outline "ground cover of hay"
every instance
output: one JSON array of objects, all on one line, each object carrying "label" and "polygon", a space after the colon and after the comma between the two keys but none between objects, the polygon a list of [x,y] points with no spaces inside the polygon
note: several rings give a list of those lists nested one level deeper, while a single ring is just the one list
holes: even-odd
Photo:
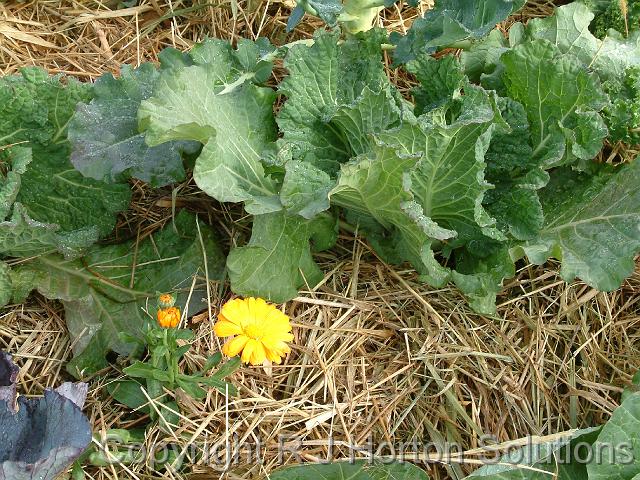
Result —
[{"label": "ground cover of hay", "polygon": [[[485,433],[502,443],[529,435],[547,436],[568,429],[604,422],[618,403],[620,394],[640,365],[640,268],[616,293],[600,293],[581,283],[564,284],[551,263],[544,268],[526,266],[504,287],[494,319],[475,315],[454,289],[433,290],[419,283],[413,270],[384,265],[359,236],[343,233],[336,249],[317,258],[326,273],[325,281],[315,292],[305,292],[284,307],[295,323],[293,352],[282,365],[269,370],[245,366],[233,378],[241,393],[226,406],[224,396],[214,393],[201,403],[177,393],[184,415],[176,432],[148,431],[146,443],[172,442],[181,446],[206,441],[224,455],[226,449],[255,448],[259,441],[261,464],[243,454],[226,473],[214,465],[193,465],[190,478],[267,479],[267,475],[281,462],[292,463],[297,458],[278,447],[285,438],[306,462],[349,457],[349,445],[413,442],[455,442],[465,450],[475,449]],[[156,60],[157,52],[167,46],[186,49],[208,35],[227,39],[266,36],[277,44],[309,36],[320,23],[307,19],[292,35],[284,32],[289,6],[277,0],[215,0],[211,3],[174,0],[146,0],[133,7],[115,10],[118,1],[54,1],[0,2],[0,74],[10,74],[29,64],[90,81],[106,71],[117,73],[120,64]],[[12,353],[21,367],[20,390],[35,395],[67,378],[64,367],[71,353],[61,306],[35,295],[26,304],[9,306],[0,313],[0,347]],[[118,365],[92,379],[87,411],[98,434],[113,428],[136,428],[145,424],[145,417],[131,413],[109,397],[104,384],[119,378]],[[147,234],[161,227],[171,216],[171,189],[153,191],[135,182],[133,207],[121,219],[117,228]],[[230,245],[246,233],[246,219],[197,192],[192,180],[178,186],[177,205],[197,212],[219,230],[223,242]],[[127,466],[87,467],[88,478],[186,478],[186,473],[158,470],[150,462]],[[206,311],[189,322],[198,337],[185,362],[194,367],[219,348],[210,333],[211,321]],[[463,463],[420,462],[434,479],[460,478],[475,468],[472,455]],[[381,23],[389,29],[406,29],[418,9],[385,10]],[[212,314],[231,295],[224,284],[212,289]],[[522,17],[549,14],[551,2],[539,1],[526,7]],[[391,70],[390,75],[400,86],[410,85],[408,79]]]}]

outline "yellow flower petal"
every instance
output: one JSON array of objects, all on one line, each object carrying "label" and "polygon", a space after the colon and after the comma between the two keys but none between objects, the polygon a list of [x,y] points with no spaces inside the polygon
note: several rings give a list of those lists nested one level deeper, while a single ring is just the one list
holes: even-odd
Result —
[{"label": "yellow flower petal", "polygon": [[286,346],[285,342],[293,340],[293,335],[289,333],[278,335],[270,335],[263,337],[261,341],[267,348],[276,350],[282,348],[282,345]]},{"label": "yellow flower petal", "polygon": [[248,309],[246,304],[243,300],[239,299],[233,299],[224,304],[220,312],[219,317],[221,317],[225,320],[236,324],[241,326],[248,321],[249,314]]},{"label": "yellow flower petal", "polygon": [[251,356],[251,365],[260,365],[264,364],[264,363],[267,358],[266,352],[264,347],[260,341],[256,341],[256,345]]},{"label": "yellow flower petal", "polygon": [[290,328],[289,317],[282,312],[276,308],[275,308],[269,312],[266,318],[267,321],[283,326]]},{"label": "yellow flower petal", "polygon": [[234,357],[238,355],[242,351],[249,340],[249,338],[243,335],[235,337],[226,343],[222,348],[222,353],[230,357]]},{"label": "yellow flower petal", "polygon": [[279,354],[283,356],[291,352],[290,348],[284,341],[280,341],[273,350],[277,352]]},{"label": "yellow flower petal", "polygon": [[235,335],[239,335],[243,333],[243,329],[238,325],[226,320],[219,319],[214,326],[214,331],[217,336],[222,337],[226,337]]},{"label": "yellow flower petal", "polygon": [[254,349],[255,349],[258,343],[257,341],[253,339],[249,339],[244,348],[242,352],[241,358],[242,362],[246,363],[250,363]]},{"label": "yellow flower petal", "polygon": [[270,349],[266,349],[267,358],[271,361],[277,364],[281,364],[281,356],[279,355],[274,351]]}]

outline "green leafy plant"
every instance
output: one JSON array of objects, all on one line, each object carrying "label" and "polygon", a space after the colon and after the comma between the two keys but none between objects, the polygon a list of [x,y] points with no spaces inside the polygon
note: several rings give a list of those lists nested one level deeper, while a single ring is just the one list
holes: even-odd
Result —
[{"label": "green leafy plant", "polygon": [[[185,54],[169,48],[160,54],[160,65],[123,66],[118,79],[108,73],[92,85],[29,68],[0,80],[0,305],[23,301],[32,290],[63,304],[75,354],[67,370],[78,378],[110,366],[106,356],[113,351],[133,362],[108,389],[117,400],[152,417],[166,428],[177,423],[178,405],[164,394],[179,388],[195,398],[202,398],[207,387],[234,392],[222,379],[237,367],[237,359],[220,366],[220,354],[210,357],[200,372],[183,372],[178,365],[193,335],[190,330],[158,328],[153,321],[155,291],[175,291],[186,316],[204,308],[208,281],[229,278],[234,293],[284,302],[321,283],[324,275],[312,254],[333,247],[340,227],[365,236],[380,258],[391,263],[410,263],[423,281],[436,288],[454,283],[478,313],[492,314],[504,279],[513,277],[521,258],[539,265],[555,257],[567,282],[577,278],[600,290],[615,290],[633,270],[640,247],[640,163],[636,161],[605,162],[600,153],[615,144],[637,144],[640,139],[640,34],[627,24],[602,34],[600,1],[595,14],[581,1],[562,6],[550,17],[512,24],[507,37],[495,26],[522,7],[523,0],[440,0],[401,37],[372,27],[384,2],[303,0],[293,12],[290,28],[307,12],[318,15],[336,29],[317,31],[313,38],[276,48],[267,39],[227,41],[207,39]],[[190,169],[199,188],[219,202],[242,203],[253,222],[251,237],[235,239],[226,260],[213,229],[183,209],[161,228],[142,238],[105,242],[131,198],[130,179],[139,179],[156,188],[185,180]],[[525,465],[506,462],[476,471],[475,478],[538,478],[522,476],[554,472],[562,478],[611,478],[614,464],[556,465],[555,459],[581,442],[594,449],[603,443],[631,439],[637,432],[638,392],[630,392],[604,428],[569,433],[560,444],[546,445]],[[298,466],[276,473],[284,478],[341,478],[427,477],[413,465],[357,464]],[[391,84],[383,60],[389,49],[395,62],[416,78],[410,95]],[[275,85],[270,82],[274,62],[282,57],[287,74]],[[637,454],[619,478],[638,477]],[[0,398],[9,399],[11,383],[0,384]],[[441,51],[451,47],[463,50],[458,58]]]},{"label": "green leafy plant", "polygon": [[[185,176],[182,154],[196,153],[200,145],[196,142],[168,142],[156,147],[146,146],[144,135],[137,132],[137,110],[142,100],[150,97],[160,73],[153,64],[145,63],[134,69],[124,66],[118,79],[110,75],[103,75],[94,85],[94,95],[90,103],[81,105],[70,122],[68,136],[74,148],[71,161],[78,171],[87,177],[112,182],[121,182],[132,176],[157,187],[184,180]],[[160,56],[164,60],[160,71],[173,68],[176,63],[190,58],[168,49]]]},{"label": "green leafy plant", "polygon": [[580,0],[587,5],[595,14],[595,18],[589,29],[599,38],[606,38],[610,29],[628,34],[640,28],[640,3],[636,0]]},{"label": "green leafy plant", "polygon": [[538,444],[534,443],[522,449],[513,451],[493,464],[482,467],[466,478],[470,479],[503,480],[517,479],[526,480],[541,480],[553,475],[558,479],[585,480],[623,479],[630,480],[640,475],[640,457],[637,452],[636,439],[640,424],[638,420],[640,412],[640,393],[630,392],[622,403],[613,413],[609,421],[601,427],[579,430],[562,435],[558,435],[558,439],[552,442]]},{"label": "green leafy plant", "polygon": [[416,19],[404,37],[398,34],[391,35],[391,39],[397,46],[394,56],[396,63],[405,63],[422,55],[433,53],[441,49],[450,47],[454,48],[467,47],[474,41],[485,37],[499,23],[524,6],[525,0],[484,0],[471,2],[463,0],[436,0],[435,7],[427,11],[424,17]]},{"label": "green leafy plant", "polygon": [[428,475],[421,469],[409,463],[391,462],[384,463],[364,460],[359,460],[351,462],[346,461],[326,464],[318,464],[296,465],[277,470],[269,476],[274,480],[314,480],[318,479],[331,480],[349,479],[354,480],[429,480]]},{"label": "green leafy plant", "polygon": [[[25,68],[20,74],[0,79],[0,272],[0,305],[23,301],[33,289],[48,298],[63,301],[75,356],[66,368],[75,376],[91,374],[106,366],[106,355],[110,350],[126,356],[134,353],[134,344],[120,340],[121,331],[140,339],[148,317],[143,311],[156,290],[177,290],[183,303],[193,283],[195,296],[187,307],[190,313],[202,308],[203,282],[193,282],[194,277],[220,280],[224,266],[224,257],[211,228],[205,225],[200,226],[195,216],[184,212],[178,213],[166,228],[157,234],[121,243],[96,244],[113,232],[117,215],[128,207],[131,192],[126,180],[133,174],[155,185],[164,185],[184,177],[183,159],[199,150],[199,143],[177,142],[155,150],[146,148],[143,136],[135,136],[137,108],[141,100],[149,95],[159,74],[153,66],[145,65],[131,72],[124,67],[122,80],[105,75],[95,86],[60,76],[50,76],[39,68]],[[189,58],[171,48],[162,53],[164,70],[172,68]],[[101,138],[89,144],[82,143],[88,132]],[[106,92],[113,95],[113,103],[103,102]],[[95,178],[87,178],[73,167],[72,159],[84,173]],[[101,162],[105,165],[115,162],[107,171],[99,170]],[[82,119],[79,127],[75,118]]]},{"label": "green leafy plant", "polygon": [[[317,32],[314,39],[275,49],[265,40],[239,42],[235,49],[225,42],[210,39],[156,72],[153,92],[138,103],[138,134],[154,149],[172,142],[198,142],[204,145],[194,164],[194,179],[202,190],[222,202],[241,202],[254,219],[251,239],[230,251],[227,262],[232,291],[282,302],[295,297],[298,288],[315,286],[323,277],[311,254],[333,246],[339,222],[364,234],[380,256],[392,263],[410,262],[425,281],[436,288],[454,282],[477,311],[492,314],[503,279],[514,276],[516,260],[525,257],[538,265],[553,257],[561,261],[561,274],[568,282],[577,277],[600,290],[613,290],[632,272],[634,255],[640,250],[640,198],[634,186],[640,164],[610,166],[594,161],[606,142],[635,139],[635,93],[634,73],[640,64],[640,48],[636,40],[613,35],[601,41],[587,31],[593,15],[581,2],[559,8],[553,17],[513,25],[507,40],[492,26],[519,6],[515,2],[489,3],[481,15],[469,5],[444,1],[425,20],[431,39],[445,33],[454,35],[412,49],[406,68],[420,81],[413,92],[415,104],[406,100],[387,78],[382,60],[388,34],[376,28],[343,37],[340,32]],[[461,60],[449,56],[435,60],[427,54],[454,40],[464,36]],[[282,55],[288,74],[275,90],[265,85],[275,58]],[[72,123],[79,130],[83,122],[82,106]],[[274,117],[273,106],[278,95],[282,105]]]},{"label": "green leafy plant", "polygon": [[[224,258],[211,229],[203,225],[198,230],[197,217],[182,210],[164,229],[140,242],[133,240],[119,244],[91,246],[80,258],[66,258],[61,254],[41,255],[12,269],[10,274],[14,301],[21,302],[33,289],[50,299],[61,300],[65,308],[67,325],[74,342],[74,359],[66,365],[68,371],[77,376],[93,373],[107,366],[106,355],[111,351],[127,356],[140,350],[133,338],[142,339],[149,324],[148,304],[157,291],[178,291],[178,301],[191,313],[207,308],[202,298],[206,296],[206,287],[201,281],[195,284],[193,294],[189,296],[194,276],[209,274],[209,279],[220,279],[224,265]],[[120,336],[121,331],[129,334],[126,339]],[[192,298],[188,305],[187,298]]]},{"label": "green leafy plant", "polygon": [[92,443],[74,463],[69,476],[63,478],[73,480],[84,480],[90,477],[85,473],[85,469],[93,467],[123,466],[121,465],[134,466],[146,462],[151,462],[156,470],[165,468],[175,462],[179,458],[178,453],[171,449],[167,452],[155,452],[152,458],[147,457],[145,447],[146,431],[142,428],[130,429],[115,428],[94,434]]},{"label": "green leafy plant", "polygon": [[[23,235],[44,230],[56,230],[70,241],[76,236],[92,236],[93,241],[110,234],[115,224],[116,215],[127,208],[130,197],[130,189],[124,185],[109,184],[88,179],[74,169],[69,160],[71,146],[67,138],[68,125],[78,103],[92,99],[93,85],[57,75],[50,77],[44,70],[33,67],[23,69],[19,75],[0,78],[0,135],[4,164],[14,173],[2,189],[3,216],[0,228],[3,241],[0,250],[4,253],[7,241],[19,242],[12,235],[11,224],[17,225]],[[6,152],[6,146],[20,145]],[[15,171],[10,167],[15,163]]]},{"label": "green leafy plant", "polygon": [[[371,29],[375,20],[384,7],[388,7],[394,4],[395,0],[346,0],[342,1],[338,0],[299,0],[291,14],[287,23],[287,30],[290,31],[301,21],[305,13],[307,13],[320,18],[330,26],[335,26],[339,24],[345,31],[353,34]],[[413,6],[417,5],[415,1],[407,2]]]},{"label": "green leafy plant", "polygon": [[[432,53],[441,48],[468,46],[473,41],[484,37],[499,23],[518,10],[525,4],[525,0],[484,0],[471,2],[463,0],[437,0],[435,6],[427,11],[424,17],[415,20],[405,35],[394,32],[390,39],[392,43],[385,47],[395,49],[394,56],[396,63],[405,63],[424,53]],[[396,0],[297,0],[296,7],[292,12],[287,23],[287,29],[292,30],[301,20],[306,13],[319,17],[331,27],[339,26],[347,35],[368,31],[374,27],[379,14],[384,8],[393,6]],[[406,2],[412,6],[418,6],[419,1],[414,0]]]},{"label": "green leafy plant", "polygon": [[[240,358],[234,358],[221,365],[222,357],[220,352],[208,358],[201,370],[190,374],[182,372],[179,365],[181,359],[191,346],[189,342],[193,339],[193,332],[189,329],[182,329],[164,326],[163,309],[159,306],[158,315],[158,324],[147,324],[142,339],[124,333],[119,335],[125,340],[133,343],[137,342],[148,349],[149,357],[147,361],[136,361],[123,369],[123,373],[132,379],[119,380],[108,385],[109,393],[117,400],[130,407],[149,414],[152,419],[157,420],[165,428],[178,423],[179,406],[173,401],[164,400],[166,390],[172,392],[179,388],[194,399],[203,399],[207,393],[201,386],[213,387],[226,395],[236,395],[236,387],[222,380],[234,372],[240,365]],[[171,305],[170,313],[179,316],[179,310]],[[212,375],[209,371],[218,367]]]},{"label": "green leafy plant", "polygon": [[[613,290],[630,274],[640,243],[638,228],[640,202],[634,186],[639,164],[611,166],[593,161],[606,142],[633,141],[637,136],[637,72],[640,56],[637,38],[612,35],[600,40],[587,31],[593,15],[582,2],[563,6],[551,17],[513,25],[507,40],[490,26],[519,5],[508,2],[488,3],[483,15],[455,2],[441,2],[425,21],[431,38],[450,31],[466,40],[461,58],[431,58],[428,53],[450,42],[450,37],[413,49],[406,67],[419,81],[414,91],[415,104],[406,100],[387,78],[382,61],[388,34],[376,28],[344,37],[338,32],[318,32],[312,41],[299,42],[277,49],[265,40],[241,40],[235,48],[222,40],[207,40],[185,55],[170,48],[161,54],[161,67],[124,68],[119,80],[107,75],[91,88],[43,76],[37,69],[4,80],[10,122],[3,124],[4,139],[28,144],[5,149],[4,211],[11,218],[0,225],[5,257],[38,257],[17,268],[1,267],[2,300],[21,300],[32,288],[66,303],[73,333],[74,306],[88,307],[87,293],[104,289],[79,290],[77,295],[46,287],[53,265],[62,265],[65,279],[72,272],[93,284],[105,282],[79,266],[125,254],[132,246],[92,247],[92,243],[111,228],[102,215],[63,221],[74,203],[67,203],[53,217],[58,224],[40,224],[30,217],[39,213],[38,182],[28,177],[30,166],[44,162],[40,148],[54,149],[92,178],[78,180],[93,185],[91,192],[129,191],[124,181],[133,176],[158,185],[181,179],[192,161],[195,181],[202,190],[221,202],[241,202],[254,219],[252,237],[231,250],[226,262],[232,289],[239,294],[261,296],[280,303],[294,297],[299,287],[313,287],[323,277],[311,254],[334,245],[338,223],[363,233],[379,254],[390,263],[410,262],[425,281],[437,288],[453,281],[480,313],[492,313],[503,279],[513,276],[518,258],[541,263],[552,257],[560,259],[563,279],[580,278],[597,289]],[[102,313],[91,314],[100,348],[91,349],[91,361],[74,360],[70,367],[75,373],[99,370],[109,349],[128,355],[132,349],[115,338],[120,331],[141,330],[143,321],[95,321]],[[146,300],[148,291],[173,289],[188,276],[180,274],[161,286],[141,276],[140,291],[117,281],[117,306]],[[266,86],[275,58],[283,55],[288,74],[276,89]],[[84,102],[71,117],[72,106],[49,113],[51,98]],[[222,254],[212,245],[211,250],[209,272],[222,272]],[[18,104],[16,98],[38,96],[37,107]],[[273,106],[279,95],[282,106],[274,117]],[[200,241],[182,245],[196,251]],[[167,245],[175,241],[166,232]]]},{"label": "green leafy plant", "polygon": [[[94,445],[87,449],[79,459],[74,464],[74,470],[75,476],[72,476],[73,480],[79,477],[85,478],[82,469],[82,465],[90,465],[99,467],[116,464],[129,464],[144,461],[144,456],[138,448],[137,452],[134,447],[142,445],[145,440],[145,431],[142,429],[110,429],[105,432],[104,436],[98,435],[94,435]],[[103,447],[105,445],[109,447],[107,452]]]}]

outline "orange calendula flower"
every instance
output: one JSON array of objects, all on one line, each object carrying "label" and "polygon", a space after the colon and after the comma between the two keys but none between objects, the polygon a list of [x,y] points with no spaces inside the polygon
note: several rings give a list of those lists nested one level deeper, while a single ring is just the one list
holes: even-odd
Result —
[{"label": "orange calendula flower", "polygon": [[162,309],[167,309],[165,308],[173,307],[175,303],[175,296],[169,293],[167,293],[159,295],[158,300],[158,307]]},{"label": "orange calendula flower", "polygon": [[165,309],[159,309],[157,313],[157,320],[160,327],[165,328],[174,328],[178,326],[180,319],[180,311],[178,307],[170,307]]},{"label": "orange calendula flower", "polygon": [[286,342],[293,341],[292,329],[289,317],[263,299],[250,297],[246,299],[234,299],[227,302],[222,308],[214,327],[214,331],[218,337],[234,337],[223,346],[222,351],[225,355],[232,357],[241,353],[241,361],[257,365],[264,364],[266,360],[279,364],[281,360],[291,350]]}]

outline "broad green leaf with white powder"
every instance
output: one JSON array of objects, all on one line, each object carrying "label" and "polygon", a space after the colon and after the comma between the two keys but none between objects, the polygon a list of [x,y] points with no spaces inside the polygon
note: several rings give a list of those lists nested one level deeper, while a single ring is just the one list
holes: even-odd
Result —
[{"label": "broad green leaf with white powder", "polygon": [[[198,44],[189,52],[189,57],[195,65],[205,65],[215,69],[215,84],[224,86],[224,91],[229,91],[246,81],[251,81],[256,84],[260,84],[268,80],[271,75],[273,64],[270,58],[276,48],[265,38],[261,37],[254,41],[239,37],[235,50],[228,41],[214,38],[208,38]],[[164,61],[162,67],[169,66]]]},{"label": "broad green leaf with white powder", "polygon": [[105,237],[111,233],[115,225],[117,215],[128,208],[131,194],[128,184],[111,184],[85,177],[72,167],[69,159],[70,147],[66,142],[61,146],[43,148],[33,145],[33,159],[21,177],[21,186],[16,200],[22,204],[30,217],[39,222],[58,225],[61,231],[68,232],[90,228],[96,228],[100,237]]},{"label": "broad green leaf with white powder", "polygon": [[415,20],[410,29],[404,37],[396,34],[391,37],[392,41],[397,44],[394,59],[396,63],[405,63],[414,59],[425,53],[431,54],[440,48],[453,47],[460,42],[475,40],[485,37],[496,25],[518,10],[525,4],[525,0],[437,0],[434,7],[428,10],[424,16]]},{"label": "broad green leaf with white powder", "polygon": [[612,103],[605,108],[605,119],[613,141],[621,140],[630,144],[638,143],[637,129],[640,124],[640,104],[634,94],[632,84],[637,75],[632,70],[640,68],[640,31],[634,31],[626,39],[623,34],[612,30],[601,40],[593,35],[589,29],[594,17],[593,13],[581,2],[574,2],[557,8],[555,14],[551,17],[531,20],[523,30],[524,34],[519,42],[537,39],[545,39],[556,45],[561,52],[575,55],[585,67],[596,72],[602,82],[606,92],[610,97]]},{"label": "broad green leaf with white powder", "polygon": [[[127,185],[111,185],[83,177],[69,162],[70,146],[66,138],[68,124],[78,103],[88,101],[92,95],[92,85],[60,76],[50,76],[42,69],[32,67],[23,69],[20,75],[7,76],[0,79],[0,148],[6,145],[20,144],[20,148],[32,148],[31,162],[14,172],[20,175],[19,190],[15,187],[8,200],[20,202],[30,218],[42,224],[56,224],[63,233],[95,227],[101,237],[108,235],[114,227],[117,214],[126,209],[129,203],[130,191]],[[8,202],[2,206],[3,213],[8,214]],[[7,177],[17,188],[14,174],[12,180]]]},{"label": "broad green leaf with white powder", "polygon": [[553,175],[550,184],[541,191],[541,198],[547,221],[537,237],[521,244],[514,252],[519,255],[526,254],[530,261],[540,265],[552,256],[562,261],[560,274],[567,282],[578,278],[596,289],[610,291],[617,289],[625,278],[633,272],[635,266],[634,257],[640,250],[640,190],[638,186],[640,179],[640,162],[636,161],[629,165],[619,167],[612,173],[605,172],[598,176],[591,177],[564,169]]},{"label": "broad green leaf with white powder", "polygon": [[408,63],[406,67],[409,72],[414,74],[420,83],[419,87],[413,89],[413,93],[416,104],[415,110],[416,116],[447,104],[459,96],[466,81],[465,73],[458,59],[454,56],[446,56],[437,60],[427,55],[423,55]]},{"label": "broad green leaf with white powder", "polygon": [[99,230],[93,226],[67,232],[61,231],[59,225],[39,222],[31,218],[22,203],[15,203],[10,217],[0,223],[0,254],[19,258],[36,256],[56,252],[61,253],[66,257],[76,257],[99,239]]},{"label": "broad green leaf with white powder", "polygon": [[447,123],[447,108],[436,110],[420,118],[413,124],[405,122],[401,129],[380,135],[380,139],[390,145],[396,145],[404,155],[421,155],[420,159],[412,170],[407,173],[405,184],[422,210],[424,215],[441,228],[453,232],[445,236],[431,235],[440,240],[455,238],[457,245],[481,235],[500,238],[500,233],[493,228],[494,223],[481,205],[484,194],[491,187],[484,179],[484,158],[494,126],[503,124],[493,97],[480,89],[469,86],[466,90],[466,94],[455,107],[461,109],[453,123]]},{"label": "broad green leaf with white powder", "polygon": [[18,146],[6,150],[2,152],[8,171],[0,181],[0,255],[15,257],[30,257],[48,253],[59,252],[70,258],[81,254],[84,249],[97,241],[99,237],[99,231],[96,225],[91,225],[74,230],[62,231],[60,225],[48,223],[39,222],[31,218],[24,205],[15,202],[22,184],[22,176],[27,170],[32,160],[32,148]]},{"label": "broad green leaf with white powder", "polygon": [[586,66],[593,68],[603,81],[621,76],[628,67],[640,65],[640,37],[636,31],[627,38],[612,32],[601,41],[590,32],[589,27],[595,15],[581,2],[577,1],[557,8],[554,14],[550,17],[533,19],[526,24],[525,35],[519,42],[537,39],[544,39],[554,44],[561,52],[574,55]]},{"label": "broad green leaf with white powder", "polygon": [[335,183],[327,173],[312,164],[295,160],[290,160],[285,165],[285,174],[280,194],[280,200],[288,212],[298,214],[303,217],[309,219],[313,218],[316,214],[329,209],[329,192]]},{"label": "broad green leaf with white powder", "polygon": [[381,463],[358,460],[353,462],[344,461],[327,464],[309,464],[288,466],[275,471],[270,476],[272,480],[429,480],[427,473],[418,467],[410,463]]},{"label": "broad green leaf with white powder", "polygon": [[260,160],[265,150],[276,138],[276,131],[272,108],[276,95],[271,88],[257,86],[248,82],[239,84],[225,92],[225,85],[220,79],[228,79],[227,65],[223,62],[198,65],[166,72],[158,81],[154,95],[142,103],[138,113],[141,128],[146,131],[147,144],[154,145],[173,140],[193,140],[205,144],[194,168],[194,178],[199,187],[208,194],[220,201],[233,202],[245,202],[245,208],[251,213],[263,213],[280,210],[281,206],[277,196],[277,185],[265,172]]},{"label": "broad green leaf with white powder", "polygon": [[420,155],[399,155],[395,147],[378,146],[367,155],[363,155],[342,166],[337,185],[330,193],[332,204],[341,206],[362,215],[370,216],[388,231],[397,230],[405,246],[413,252],[412,257],[419,259],[424,246],[429,245],[431,239],[425,231],[431,233],[433,237],[439,236],[446,238],[454,234],[440,228],[419,212],[412,218],[406,210],[413,198],[405,185],[405,176],[417,163]]},{"label": "broad green leaf with white powder", "polygon": [[76,169],[88,177],[109,182],[125,181],[129,177],[137,178],[157,187],[183,180],[185,175],[181,153],[185,151],[195,153],[199,147],[198,142],[167,142],[151,148],[145,142],[145,135],[138,132],[137,112],[141,101],[150,97],[160,74],[153,64],[145,63],[134,69],[126,65],[122,67],[119,78],[115,79],[111,74],[105,74],[98,79],[94,87],[94,97],[89,104],[80,104],[69,125],[69,139],[73,146],[71,160]]},{"label": "broad green leaf with white powder", "polygon": [[551,478],[559,480],[587,480],[587,468],[585,464],[575,460],[578,458],[587,458],[590,454],[592,457],[591,447],[600,432],[600,428],[591,428],[560,434],[553,441],[537,442],[533,436],[528,444],[501,457],[494,462],[480,468],[466,478],[470,480],[547,480]]},{"label": "broad green leaf with white powder", "polygon": [[[398,74],[385,68],[389,38],[382,28],[351,35],[324,31],[276,49],[265,39],[228,41],[208,39],[185,53],[170,49],[160,54],[161,66],[123,67],[119,79],[106,75],[94,85],[49,75],[35,67],[0,80],[0,251],[14,267],[0,271],[0,300],[23,298],[33,286],[66,304],[71,333],[79,346],[94,346],[77,365],[90,370],[104,365],[104,353],[110,349],[128,354],[128,346],[111,339],[127,306],[138,309],[155,284],[138,281],[138,270],[116,264],[106,272],[107,284],[95,279],[108,255],[129,258],[132,243],[115,248],[89,245],[111,234],[117,217],[129,204],[131,176],[162,186],[185,177],[180,145],[191,144],[200,153],[193,166],[195,183],[206,193],[223,202],[242,202],[254,221],[250,239],[238,238],[226,264],[234,293],[261,296],[280,302],[296,296],[298,289],[317,286],[324,276],[311,253],[335,242],[337,218],[358,229],[384,261],[412,264],[421,279],[438,288],[453,282],[478,312],[492,314],[503,279],[515,275],[515,260],[526,256],[537,264],[558,257],[564,279],[580,278],[597,289],[614,289],[633,269],[634,256],[640,249],[640,201],[634,188],[640,177],[637,161],[592,162],[593,157],[628,151],[638,138],[640,34],[624,36],[612,32],[601,41],[589,32],[592,13],[576,2],[558,9],[554,16],[511,26],[508,37],[493,26],[521,6],[522,0],[484,0],[480,2],[438,0],[395,51],[396,61],[406,54],[413,59],[405,67],[421,84],[409,92],[388,80]],[[165,255],[158,259],[152,243],[174,245],[166,227],[163,241],[141,242],[142,261],[170,263]],[[427,54],[450,44],[466,50],[461,57]],[[271,76],[274,63],[285,51],[284,71]],[[69,135],[76,147],[74,161],[85,177],[71,166]],[[161,278],[165,272],[144,267],[144,271]],[[177,253],[192,246],[174,244]],[[273,80],[281,81],[277,87],[266,87]]]},{"label": "broad green leaf with white powder", "polygon": [[394,93],[389,87],[376,92],[372,91],[369,87],[365,87],[360,97],[352,103],[339,107],[331,119],[330,126],[334,126],[340,133],[345,142],[348,146],[353,156],[367,153],[371,148],[374,134],[398,128],[401,124],[403,116],[407,115],[406,109],[394,95]]},{"label": "broad green leaf with white powder", "polygon": [[509,126],[509,130],[496,132],[492,137],[490,145],[485,157],[486,165],[486,179],[495,187],[487,192],[483,204],[491,216],[496,219],[497,225],[503,232],[507,232],[516,239],[528,239],[534,237],[543,225],[544,215],[537,191],[546,185],[549,179],[549,174],[538,166],[539,159],[534,158],[529,125],[526,113],[521,104],[508,98],[498,98],[498,104],[503,118]]},{"label": "broad green leaf with white powder", "polygon": [[21,175],[25,173],[28,165],[32,160],[32,153],[30,148],[18,146],[0,152],[0,163],[6,172],[5,175],[0,176],[0,221],[5,219],[9,214],[19,192],[21,184]]}]

